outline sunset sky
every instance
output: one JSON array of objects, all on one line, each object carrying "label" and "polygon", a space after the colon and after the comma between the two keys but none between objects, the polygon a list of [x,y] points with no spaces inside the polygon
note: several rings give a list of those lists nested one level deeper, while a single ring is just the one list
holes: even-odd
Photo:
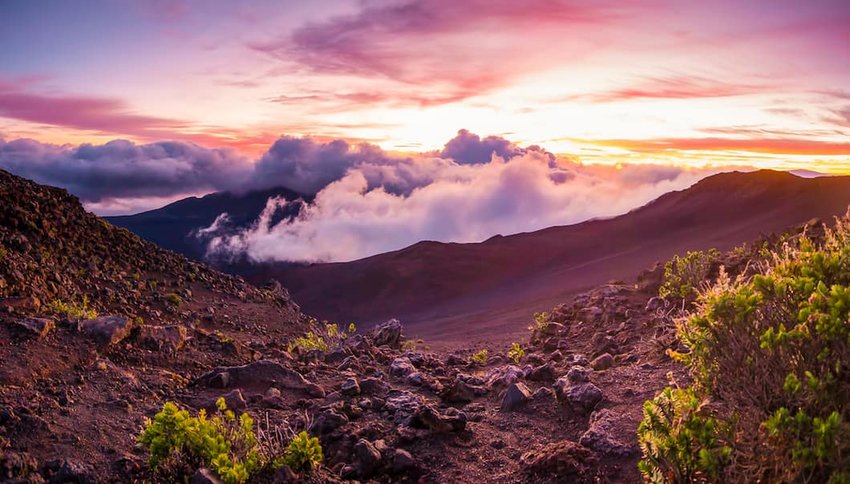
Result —
[{"label": "sunset sky", "polygon": [[102,143],[118,137],[144,143],[162,140],[191,141],[207,147],[232,147],[252,158],[262,153],[281,135],[370,142],[392,152],[437,150],[460,129],[504,137],[522,145],[538,144],[550,151],[595,164],[628,162],[804,168],[828,172],[850,172],[850,4],[847,0],[695,1],[681,0],[581,1],[559,0],[253,1],[7,1],[0,3],[0,138],[29,138],[52,144]]}]

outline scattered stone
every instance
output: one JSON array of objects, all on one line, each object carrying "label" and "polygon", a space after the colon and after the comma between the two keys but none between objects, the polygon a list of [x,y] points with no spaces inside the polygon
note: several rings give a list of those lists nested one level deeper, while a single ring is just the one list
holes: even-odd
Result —
[{"label": "scattered stone", "polygon": [[467,403],[472,402],[475,396],[474,389],[467,383],[460,379],[460,374],[449,387],[447,387],[440,396],[443,401],[447,403]]},{"label": "scattered stone", "polygon": [[415,368],[412,364],[409,358],[405,357],[398,357],[392,361],[389,372],[391,376],[404,377],[414,372]]},{"label": "scattered stone", "polygon": [[354,446],[353,451],[355,459],[355,464],[360,475],[364,477],[371,475],[381,464],[382,457],[380,451],[370,441],[361,438]]},{"label": "scattered stone", "polygon": [[596,358],[591,362],[591,367],[595,370],[600,371],[608,369],[614,365],[614,359],[610,353],[604,353]]},{"label": "scattered stone", "polygon": [[531,397],[532,401],[536,402],[555,401],[556,397],[555,391],[550,388],[546,387],[542,387],[537,390],[534,393]]},{"label": "scattered stone", "polygon": [[573,407],[588,413],[602,400],[603,396],[602,392],[595,384],[588,382],[565,382],[562,377],[555,383],[555,390],[559,398],[568,402]]},{"label": "scattered stone", "polygon": [[149,349],[159,351],[165,350],[172,352],[180,350],[184,346],[187,335],[186,327],[179,325],[155,326],[143,325],[139,329],[139,340],[142,346]]},{"label": "scattered stone", "polygon": [[533,381],[553,381],[555,378],[555,372],[553,366],[549,363],[532,368],[527,374],[527,379]]},{"label": "scattered stone", "polygon": [[591,370],[585,367],[581,366],[574,366],[567,372],[567,381],[573,383],[585,382],[589,381]]},{"label": "scattered stone", "polygon": [[225,394],[203,400],[197,400],[196,403],[200,403],[196,407],[205,409],[209,412],[213,412],[217,410],[217,405],[216,403],[219,398],[224,398],[227,409],[236,411],[237,410],[243,410],[247,408],[247,403],[240,389],[235,389]]},{"label": "scattered stone", "polygon": [[348,417],[335,411],[333,408],[327,408],[319,413],[317,417],[314,421],[311,430],[313,430],[320,435],[330,434],[349,421]]},{"label": "scattered stone", "polygon": [[112,345],[119,342],[128,336],[134,325],[132,321],[125,316],[115,315],[117,316],[102,316],[92,319],[83,320],[79,322],[79,330],[90,337],[96,340],[99,344],[106,345]]},{"label": "scattered stone", "polygon": [[511,365],[504,367],[494,368],[487,374],[486,379],[488,388],[502,387],[506,387],[520,380],[523,376],[523,372],[517,367],[513,365]]},{"label": "scattered stone", "polygon": [[506,391],[500,406],[502,411],[509,412],[521,407],[531,398],[532,393],[528,387],[522,382],[518,382],[510,385]]},{"label": "scattered stone", "polygon": [[373,377],[368,377],[361,380],[359,384],[361,391],[373,395],[382,395],[386,394],[390,387],[385,381],[379,378]]},{"label": "scattered stone", "polygon": [[422,386],[424,382],[424,377],[422,373],[418,372],[414,372],[407,376],[407,383],[413,386]]},{"label": "scattered stone", "polygon": [[412,455],[407,451],[403,449],[395,449],[392,459],[392,470],[397,473],[403,473],[415,469],[417,465],[416,461]]},{"label": "scattered stone", "polygon": [[343,395],[352,396],[360,394],[361,390],[360,385],[357,379],[353,377],[349,377],[342,384],[340,390]]},{"label": "scattered stone", "polygon": [[375,346],[387,346],[393,348],[399,348],[402,340],[402,324],[396,319],[391,319],[376,326],[370,333],[370,338]]},{"label": "scattered stone", "polygon": [[594,460],[592,451],[571,441],[562,441],[546,445],[543,449],[526,452],[520,459],[526,471],[534,475],[554,475],[561,479],[580,477],[588,470],[589,466]]},{"label": "scattered stone", "polygon": [[613,432],[620,426],[622,418],[616,416],[610,409],[602,409],[595,412],[591,415],[589,429],[580,437],[580,443],[585,446],[603,454],[621,457],[629,456],[636,451],[633,447],[623,443],[614,437]]}]

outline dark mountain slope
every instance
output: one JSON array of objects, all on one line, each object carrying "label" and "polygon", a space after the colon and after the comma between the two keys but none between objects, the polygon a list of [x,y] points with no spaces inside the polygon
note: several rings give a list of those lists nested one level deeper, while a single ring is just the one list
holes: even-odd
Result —
[{"label": "dark mountain slope", "polygon": [[256,275],[257,281],[273,275],[286,285],[308,313],[331,320],[374,322],[397,316],[409,323],[414,334],[433,340],[453,340],[462,335],[473,336],[492,331],[507,335],[524,330],[530,311],[544,309],[572,294],[612,279],[628,278],[652,264],[688,250],[711,248],[727,249],[763,235],[781,231],[815,217],[826,219],[845,213],[850,202],[850,177],[802,178],[784,172],[764,171],[749,173],[729,173],[709,177],[686,190],[667,194],[646,206],[619,217],[503,237],[499,236],[477,244],[418,243],[405,249],[352,262],[281,268]]},{"label": "dark mountain slope", "polygon": [[[179,253],[196,260],[204,259],[206,247],[205,242],[193,236],[193,232],[199,229],[209,227],[221,213],[227,213],[229,217],[228,230],[236,230],[247,227],[256,221],[270,198],[281,197],[288,201],[303,199],[310,202],[311,197],[302,195],[286,188],[281,187],[241,194],[226,192],[213,193],[202,197],[191,197],[172,203],[161,208],[133,215],[106,217],[113,224],[130,230],[145,239],[165,248]],[[278,220],[296,216],[300,210],[300,204],[291,204],[276,213],[274,219]]]}]

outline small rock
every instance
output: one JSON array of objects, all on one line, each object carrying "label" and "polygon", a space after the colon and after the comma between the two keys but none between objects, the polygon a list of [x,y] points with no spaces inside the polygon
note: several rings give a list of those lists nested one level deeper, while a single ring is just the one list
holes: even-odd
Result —
[{"label": "small rock", "polygon": [[353,451],[356,465],[360,475],[364,477],[371,475],[381,463],[382,456],[380,452],[370,441],[361,438],[354,446]]},{"label": "small rock", "polygon": [[512,411],[522,406],[531,398],[532,394],[529,388],[524,383],[518,382],[510,385],[506,391],[501,404],[501,410],[507,412]]},{"label": "small rock", "polygon": [[179,350],[184,346],[187,336],[187,332],[185,326],[176,325],[158,326],[142,325],[139,329],[139,340],[142,346],[150,349],[160,351],[164,350],[173,352]]},{"label": "small rock", "polygon": [[395,376],[400,377],[404,377],[414,372],[415,369],[408,357],[400,357],[393,360],[390,367],[389,374]]},{"label": "small rock", "polygon": [[357,379],[353,377],[346,379],[342,384],[340,390],[343,395],[353,396],[359,394],[361,390],[359,383]]},{"label": "small rock", "polygon": [[555,374],[553,366],[550,364],[545,364],[533,368],[529,371],[527,375],[527,379],[534,381],[551,381],[555,379]]},{"label": "small rock", "polygon": [[573,407],[588,413],[602,400],[603,396],[602,392],[595,384],[588,382],[574,383],[560,389],[558,393],[559,398],[566,399]]},{"label": "small rock", "polygon": [[240,389],[235,389],[216,398],[209,399],[203,402],[198,407],[203,408],[211,412],[217,409],[216,403],[219,397],[224,399],[227,409],[236,411],[239,410],[243,410],[247,408],[247,403]]},{"label": "small rock", "polygon": [[589,381],[589,377],[591,370],[585,367],[581,366],[574,366],[567,372],[567,381],[573,383],[585,382]]},{"label": "small rock", "polygon": [[440,396],[443,401],[449,403],[468,403],[473,401],[475,394],[473,389],[470,385],[463,381],[459,377],[449,386],[448,386]]},{"label": "small rock", "polygon": [[395,449],[392,459],[392,468],[395,473],[403,473],[416,468],[417,466],[416,461],[412,455],[407,451],[403,449]]},{"label": "small rock", "polygon": [[591,363],[591,367],[595,370],[601,371],[609,368],[614,365],[614,359],[610,353],[605,353],[595,358]]}]

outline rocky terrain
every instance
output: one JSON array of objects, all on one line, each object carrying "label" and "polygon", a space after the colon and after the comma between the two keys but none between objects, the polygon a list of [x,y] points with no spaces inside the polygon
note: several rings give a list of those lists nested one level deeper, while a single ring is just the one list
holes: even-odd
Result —
[{"label": "rocky terrain", "polygon": [[[131,482],[170,480],[149,468],[147,452],[135,442],[145,422],[171,400],[184,408],[213,410],[222,396],[230,409],[251,414],[267,434],[277,429],[304,430],[319,438],[325,455],[321,468],[299,475],[286,467],[254,477],[261,482],[622,482],[640,482],[635,430],[642,416],[642,405],[672,380],[686,382],[685,370],[664,353],[674,345],[672,316],[680,309],[657,297],[662,270],[643,271],[636,283],[611,282],[578,295],[542,315],[528,315],[529,330],[513,350],[494,337],[491,344],[434,352],[427,341],[405,339],[403,324],[395,319],[351,333],[309,319],[276,283],[260,289],[156,247],[83,211],[78,202],[61,189],[48,189],[0,171],[0,482]],[[742,252],[723,261],[733,272],[746,270],[748,254]],[[191,482],[216,482],[214,474],[192,469]],[[310,330],[321,348],[302,339]]]}]

